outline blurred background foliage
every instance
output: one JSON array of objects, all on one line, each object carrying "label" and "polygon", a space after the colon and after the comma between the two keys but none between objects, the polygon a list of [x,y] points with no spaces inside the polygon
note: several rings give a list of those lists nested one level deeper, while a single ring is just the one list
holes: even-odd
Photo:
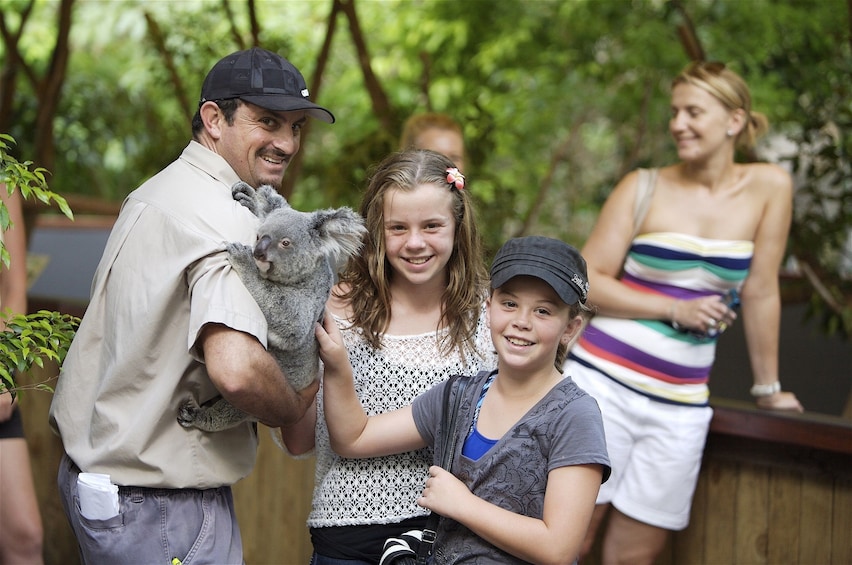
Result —
[{"label": "blurred background foliage", "polygon": [[606,196],[619,178],[634,167],[670,164],[676,156],[667,129],[670,79],[692,58],[725,61],[751,84],[755,108],[769,115],[773,133],[755,154],[740,157],[784,162],[796,176],[798,191],[789,265],[803,276],[789,291],[811,302],[811,310],[829,333],[852,334],[851,182],[852,65],[850,4],[845,0],[321,0],[0,0],[0,131],[17,139],[16,153],[51,171],[50,190],[67,196],[76,214],[114,208],[130,190],[174,159],[190,139],[190,120],[205,72],[224,54],[256,44],[282,53],[304,72],[314,99],[336,113],[337,124],[312,123],[306,131],[299,159],[291,167],[283,192],[298,209],[357,204],[371,166],[396,147],[403,120],[412,113],[429,110],[449,113],[463,124],[468,152],[469,188],[476,197],[489,255],[507,237],[524,233],[551,235],[581,247]]}]

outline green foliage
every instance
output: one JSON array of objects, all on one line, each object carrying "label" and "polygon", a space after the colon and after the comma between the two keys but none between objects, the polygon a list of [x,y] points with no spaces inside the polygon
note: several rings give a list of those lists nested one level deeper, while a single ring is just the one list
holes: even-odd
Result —
[{"label": "green foliage", "polygon": [[[80,322],[79,318],[66,314],[42,310],[28,315],[14,315],[8,318],[6,330],[0,333],[0,392],[11,389],[13,396],[17,389],[14,377],[16,373],[25,374],[35,366],[43,368],[45,361],[52,361],[61,366]],[[36,388],[44,390],[50,390],[49,386],[41,382]]]},{"label": "green foliage", "polygon": [[[748,81],[756,109],[769,116],[773,134],[837,155],[818,162],[837,173],[822,175],[815,161],[794,162],[800,194],[813,194],[833,177],[836,196],[798,199],[790,250],[795,254],[817,249],[812,262],[836,302],[848,304],[850,291],[837,272],[843,258],[840,242],[849,229],[848,202],[849,120],[838,113],[849,112],[850,41],[848,5],[844,0],[471,0],[350,0],[355,5],[370,65],[392,106],[389,128],[375,114],[347,20],[340,14],[320,87],[312,96],[338,116],[335,125],[310,123],[302,145],[303,167],[291,200],[300,209],[357,204],[372,166],[396,146],[403,120],[412,113],[428,110],[446,112],[462,122],[468,151],[467,178],[476,201],[489,255],[507,237],[522,231],[549,235],[582,245],[606,196],[622,175],[639,166],[664,165],[677,159],[667,128],[670,80],[689,60],[677,30],[689,15],[707,59],[725,61]],[[70,66],[55,126],[56,157],[52,187],[61,194],[92,194],[117,201],[176,156],[189,139],[189,122],[177,100],[180,93],[194,106],[204,75],[220,56],[251,43],[246,3],[230,2],[239,39],[235,39],[223,3],[200,0],[157,2],[126,0],[122,2],[85,2],[75,5]],[[262,44],[289,57],[312,85],[333,1],[289,0],[285,2],[255,2]],[[27,58],[38,71],[47,68],[55,2],[36,2],[36,16],[21,39]],[[36,110],[30,84],[20,80],[12,129],[24,154],[31,154]],[[150,37],[145,13],[157,19],[184,90],[178,91]],[[23,3],[0,0],[0,9],[12,15]],[[841,210],[824,224],[818,219],[825,210]],[[842,327],[827,309],[826,328]]]},{"label": "green foliage", "polygon": [[[16,391],[15,374],[28,372],[34,366],[43,367],[45,359],[59,364],[63,361],[80,320],[75,317],[57,312],[40,311],[29,315],[11,315],[8,311],[0,314],[6,321],[6,330],[0,333],[0,390]],[[42,168],[31,169],[32,163],[28,161],[22,163],[7,153],[14,140],[9,134],[0,133],[0,183],[5,183],[9,194],[18,189],[25,199],[32,196],[46,204],[55,202],[66,216],[73,219],[73,215],[65,199],[49,190],[46,180],[46,170]],[[4,233],[10,226],[8,211],[4,203],[0,201],[0,227]],[[9,255],[5,246],[0,243],[3,263],[8,267]],[[49,388],[40,384],[37,388]]]},{"label": "green foliage", "polygon": [[[16,189],[20,191],[25,199],[31,196],[46,204],[54,201],[66,216],[73,219],[73,215],[65,199],[61,196],[48,189],[46,178],[47,170],[40,167],[31,169],[32,161],[20,162],[8,153],[11,144],[15,143],[14,137],[0,132],[0,184],[5,184],[9,195]],[[0,229],[4,233],[10,226],[10,220],[7,208],[4,203],[0,200]],[[9,254],[4,244],[0,240],[0,258],[5,266],[9,266]]]},{"label": "green foliage", "polygon": [[813,278],[819,292],[810,294],[810,315],[820,319],[827,333],[852,337],[852,85],[848,79],[852,74],[852,60],[839,61],[839,72],[826,68],[822,89],[811,89],[809,96],[800,98],[802,130],[794,137],[801,147],[792,160],[800,181],[791,238],[791,252],[808,270],[807,275]]}]

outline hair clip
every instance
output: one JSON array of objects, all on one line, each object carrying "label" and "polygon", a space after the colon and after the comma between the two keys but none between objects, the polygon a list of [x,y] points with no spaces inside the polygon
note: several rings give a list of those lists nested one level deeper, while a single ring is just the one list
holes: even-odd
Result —
[{"label": "hair clip", "polygon": [[447,168],[447,182],[451,185],[455,186],[456,189],[460,191],[464,189],[465,183],[465,178],[456,167]]}]

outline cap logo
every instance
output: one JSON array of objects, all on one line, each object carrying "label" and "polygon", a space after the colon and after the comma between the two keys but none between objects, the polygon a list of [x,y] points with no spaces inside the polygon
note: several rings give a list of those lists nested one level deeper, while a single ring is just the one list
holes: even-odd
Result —
[{"label": "cap logo", "polygon": [[306,88],[301,90],[301,94],[303,97],[308,98],[309,96],[309,90]]},{"label": "cap logo", "polygon": [[581,289],[583,302],[585,302],[589,289],[589,283],[581,278],[578,274],[574,273],[571,280],[580,291]]}]

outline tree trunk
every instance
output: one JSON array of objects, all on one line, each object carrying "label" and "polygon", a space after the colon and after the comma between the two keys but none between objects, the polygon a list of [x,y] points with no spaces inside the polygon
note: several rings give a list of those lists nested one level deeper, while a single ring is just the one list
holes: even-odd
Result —
[{"label": "tree trunk", "polygon": [[[317,101],[321,88],[323,75],[329,59],[338,16],[341,10],[340,0],[332,0],[332,6],[328,19],[327,28],[324,41],[317,59],[316,67],[309,87],[312,100]],[[296,182],[300,175],[303,165],[303,153],[299,151],[289,165],[281,187],[281,193],[288,201],[293,194]],[[303,144],[311,128],[311,120],[308,120],[302,130],[302,138]]]}]

